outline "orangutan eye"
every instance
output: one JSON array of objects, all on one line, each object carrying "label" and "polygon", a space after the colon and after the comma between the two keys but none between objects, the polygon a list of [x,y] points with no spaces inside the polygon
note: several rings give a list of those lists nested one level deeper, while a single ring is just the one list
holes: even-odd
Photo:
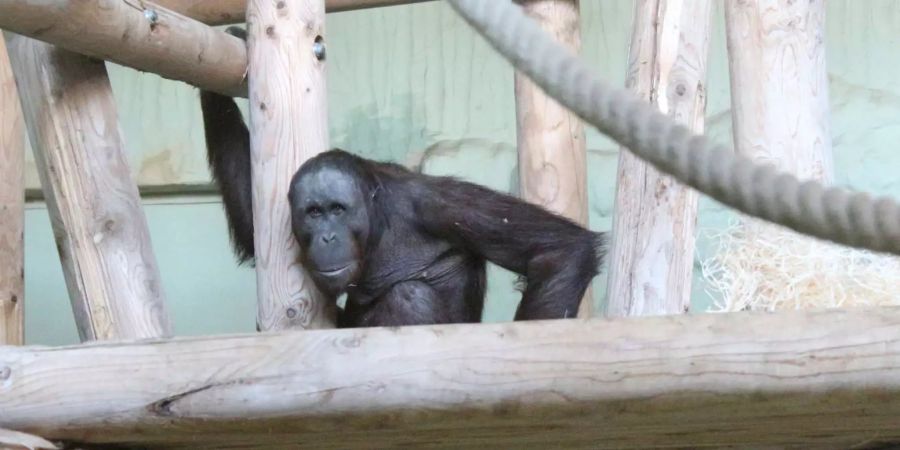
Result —
[{"label": "orangutan eye", "polygon": [[323,212],[321,208],[317,206],[311,206],[306,209],[306,214],[311,217],[315,218],[321,216]]}]

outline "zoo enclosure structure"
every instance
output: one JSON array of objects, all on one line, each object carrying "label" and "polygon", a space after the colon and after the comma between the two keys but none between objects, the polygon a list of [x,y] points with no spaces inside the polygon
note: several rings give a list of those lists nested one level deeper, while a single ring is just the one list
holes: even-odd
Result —
[{"label": "zoo enclosure structure", "polygon": [[[323,41],[326,10],[413,2],[292,0],[209,1],[165,0],[158,4],[128,0],[59,1],[5,0],[0,3],[0,28],[10,31],[10,74],[0,57],[0,138],[10,173],[22,172],[13,139],[21,115],[31,137],[80,334],[86,344],[61,348],[0,346],[0,428],[63,441],[151,446],[155,448],[360,447],[407,444],[425,447],[526,446],[602,447],[767,445],[844,447],[900,440],[895,418],[900,410],[900,313],[895,308],[686,316],[676,314],[685,292],[676,269],[663,305],[651,305],[644,298],[614,299],[622,305],[608,315],[670,314],[643,318],[600,318],[583,309],[579,319],[543,322],[333,330],[329,309],[305,283],[289,238],[287,204],[267,199],[284,198],[288,178],[302,161],[327,147],[324,53],[312,50]],[[257,242],[284,242],[264,248],[269,263],[257,265],[260,334],[173,339],[137,189],[125,161],[112,94],[102,59],[230,95],[249,96],[254,165]],[[526,161],[547,159],[570,171],[585,170],[579,121],[560,106],[537,118],[528,109],[551,100],[538,87],[516,78],[521,183],[529,183]],[[672,68],[685,59],[639,44],[659,41],[699,49],[688,61],[705,61],[707,0],[637,2],[631,60]],[[529,2],[525,8],[548,29],[577,30],[577,11],[568,0]],[[702,111],[687,79],[702,87],[702,68],[670,85],[685,101],[664,112],[688,111],[686,122],[700,132]],[[3,300],[5,339],[11,344],[21,341],[21,302]],[[578,220],[586,200],[582,178],[564,188],[570,207],[545,205]],[[250,28],[248,44],[181,13],[218,24],[246,19]],[[681,27],[653,27],[652,15],[666,10],[664,2],[692,13],[677,15]],[[611,256],[612,271],[635,272],[641,265],[622,256],[636,247],[622,242]],[[534,139],[549,139],[571,150],[562,162],[535,145]],[[22,185],[0,180],[0,199],[18,199]],[[683,191],[671,201],[685,205],[664,215],[693,209]],[[553,137],[552,124],[565,120],[572,132]],[[672,83],[659,71],[650,71],[648,84]],[[0,229],[21,245],[21,226]],[[642,167],[651,183],[672,183]],[[683,261],[691,246],[680,243],[677,257]],[[577,51],[577,36],[560,39]],[[277,132],[285,126],[298,131],[287,138]],[[639,91],[644,85],[640,75],[631,87]],[[761,8],[756,2],[741,2],[744,8]],[[539,185],[531,201],[543,201]],[[650,238],[637,229],[633,239]],[[18,85],[10,91],[12,72]]]}]

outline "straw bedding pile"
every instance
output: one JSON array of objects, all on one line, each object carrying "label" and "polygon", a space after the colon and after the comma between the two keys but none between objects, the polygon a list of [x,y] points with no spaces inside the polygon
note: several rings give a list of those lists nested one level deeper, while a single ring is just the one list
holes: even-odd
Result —
[{"label": "straw bedding pile", "polygon": [[712,255],[701,262],[702,275],[707,283],[710,295],[716,300],[710,311],[725,312],[748,310],[772,311],[790,309],[899,305],[898,288],[900,281],[900,258],[836,245],[804,236],[783,228],[746,217],[742,217],[723,229],[710,233],[716,248]]}]

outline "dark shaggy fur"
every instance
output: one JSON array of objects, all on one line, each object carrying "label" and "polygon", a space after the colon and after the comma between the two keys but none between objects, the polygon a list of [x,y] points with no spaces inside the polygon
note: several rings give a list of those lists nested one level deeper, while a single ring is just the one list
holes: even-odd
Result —
[{"label": "dark shaggy fur", "polygon": [[[332,296],[348,293],[346,306],[339,316],[340,327],[480,322],[485,292],[485,261],[490,261],[523,277],[523,297],[515,316],[516,320],[548,319],[574,317],[587,286],[600,269],[605,253],[605,234],[593,232],[540,207],[478,185],[446,177],[434,177],[412,172],[396,164],[371,161],[341,150],[328,151],[305,162],[291,182],[290,197],[294,234],[302,249],[304,263],[319,288]],[[251,191],[249,134],[233,99],[209,92],[200,93],[210,166],[221,191],[235,251],[240,261],[249,261],[254,257]]]}]

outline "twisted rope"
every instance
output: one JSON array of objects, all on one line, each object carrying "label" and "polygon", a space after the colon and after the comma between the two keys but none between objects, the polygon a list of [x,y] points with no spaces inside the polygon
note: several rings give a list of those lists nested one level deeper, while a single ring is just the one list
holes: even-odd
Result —
[{"label": "twisted rope", "polygon": [[900,207],[893,199],[885,197],[873,198],[865,193],[852,193],[836,187],[827,188],[815,181],[801,181],[791,174],[736,154],[728,147],[714,143],[672,120],[628,91],[608,85],[595,76],[584,63],[566,48],[549,37],[519,8],[509,1],[487,0],[447,0],[456,11],[517,69],[526,75],[562,105],[654,167],[723,204],[755,217],[787,227],[799,232],[836,243],[900,255]]}]

